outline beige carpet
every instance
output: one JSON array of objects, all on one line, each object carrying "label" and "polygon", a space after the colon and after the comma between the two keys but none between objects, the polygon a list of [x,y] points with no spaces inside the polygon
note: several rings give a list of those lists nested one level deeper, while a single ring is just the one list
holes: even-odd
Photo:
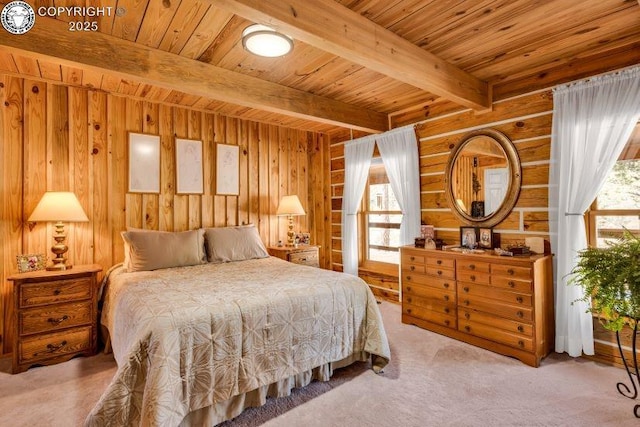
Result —
[{"label": "beige carpet", "polygon": [[[383,375],[376,375],[362,363],[338,371],[329,383],[314,383],[286,398],[269,400],[265,406],[247,411],[234,420],[224,423],[224,427],[258,426],[554,426],[640,426],[640,421],[633,416],[633,407],[637,403],[618,394],[615,383],[628,379],[624,370],[580,359],[574,359],[554,353],[544,360],[540,368],[531,368],[516,360],[485,351],[418,328],[400,323],[400,306],[384,302],[381,306],[392,351],[392,361]],[[19,375],[8,375],[9,361],[5,359],[0,363],[0,426],[41,426],[64,427],[80,425],[116,371],[112,356],[100,355],[89,358],[79,358],[54,366],[33,368]]]}]

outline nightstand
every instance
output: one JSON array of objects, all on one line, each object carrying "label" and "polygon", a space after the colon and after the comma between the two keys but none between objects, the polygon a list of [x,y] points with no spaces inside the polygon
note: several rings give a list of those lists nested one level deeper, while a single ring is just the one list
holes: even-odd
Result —
[{"label": "nightstand", "polygon": [[299,245],[296,247],[280,246],[272,246],[267,248],[270,255],[274,256],[293,263],[315,267],[319,267],[319,252],[320,246],[308,245]]},{"label": "nightstand", "polygon": [[68,360],[78,355],[92,355],[97,352],[98,290],[97,274],[103,269],[100,265],[78,265],[63,271],[37,271],[11,275],[7,280],[13,281],[14,309],[13,319],[15,327],[13,341],[13,356],[12,373],[24,372],[33,365],[49,365]]}]

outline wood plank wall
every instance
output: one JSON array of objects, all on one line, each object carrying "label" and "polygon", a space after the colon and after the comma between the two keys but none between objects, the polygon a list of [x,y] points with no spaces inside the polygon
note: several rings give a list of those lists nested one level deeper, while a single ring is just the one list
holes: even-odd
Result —
[{"label": "wood plank wall", "polygon": [[[484,128],[492,128],[502,131],[514,142],[522,163],[523,183],[519,199],[511,214],[494,229],[500,234],[502,245],[523,242],[526,237],[539,236],[548,240],[548,178],[552,113],[552,91],[546,90],[494,103],[492,112],[477,114],[469,110],[452,111],[448,108],[442,109],[442,114],[416,123],[416,132],[419,142],[422,220],[435,226],[437,237],[442,238],[448,243],[459,243],[459,228],[462,224],[455,217],[447,204],[444,188],[444,174],[450,151],[469,131]],[[341,218],[342,194],[344,183],[344,138],[333,137],[331,146],[332,244],[331,262],[334,270],[342,270],[341,235]],[[398,301],[398,276],[377,272],[361,271],[361,277],[369,283],[377,297]],[[392,117],[393,128],[408,123]]]},{"label": "wood plank wall", "polygon": [[[123,244],[119,234],[129,226],[148,229],[177,231],[201,227],[234,225],[246,223],[256,224],[266,245],[286,239],[286,218],[274,216],[281,196],[297,193],[308,215],[296,217],[295,230],[311,232],[312,243],[321,245],[321,266],[329,268],[330,231],[326,226],[330,214],[329,195],[329,137],[325,135],[263,124],[94,91],[10,76],[0,75],[0,187],[1,231],[0,311],[2,319],[0,345],[3,354],[11,352],[10,340],[12,328],[11,288],[5,277],[16,272],[16,255],[28,253],[50,253],[52,226],[47,224],[29,225],[26,220],[46,190],[74,190],[91,222],[67,225],[70,262],[74,264],[99,263],[106,269],[123,259]],[[140,132],[161,135],[161,194],[128,194],[127,132]],[[202,139],[205,189],[202,195],[175,195],[175,137]],[[240,196],[215,196],[215,144],[219,142],[240,145]]]}]

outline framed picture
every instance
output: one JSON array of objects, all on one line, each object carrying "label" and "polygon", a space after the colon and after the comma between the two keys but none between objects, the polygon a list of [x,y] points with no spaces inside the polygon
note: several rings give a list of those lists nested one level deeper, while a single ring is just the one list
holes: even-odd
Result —
[{"label": "framed picture", "polygon": [[142,134],[129,132],[128,173],[128,192],[137,193],[160,193],[160,137],[155,135]]},{"label": "framed picture", "polygon": [[478,235],[478,247],[485,249],[494,249],[494,234],[491,228],[486,228],[480,227]]},{"label": "framed picture", "polygon": [[298,233],[297,232],[295,239],[298,244],[309,245],[310,243],[310,233],[302,232]]},{"label": "framed picture", "polygon": [[46,261],[46,256],[43,254],[28,254],[24,255],[16,255],[18,271],[21,273],[41,270],[45,269]]},{"label": "framed picture", "polygon": [[239,195],[239,146],[235,145],[224,144],[218,143],[216,149],[217,149],[216,158],[216,194],[221,195]]},{"label": "framed picture", "polygon": [[473,249],[477,246],[477,231],[475,227],[462,226],[464,227],[460,227],[460,237],[461,247]]},{"label": "framed picture", "polygon": [[203,158],[202,141],[176,138],[176,194],[204,194],[203,181]]}]

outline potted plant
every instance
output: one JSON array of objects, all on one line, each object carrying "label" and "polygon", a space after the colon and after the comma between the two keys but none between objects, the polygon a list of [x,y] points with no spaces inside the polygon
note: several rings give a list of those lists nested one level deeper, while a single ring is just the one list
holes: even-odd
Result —
[{"label": "potted plant", "polygon": [[[640,238],[625,229],[622,237],[618,241],[610,242],[608,247],[602,248],[589,248],[580,252],[578,262],[572,273],[570,284],[580,285],[584,291],[584,297],[579,300],[592,303],[588,311],[596,314],[605,329],[615,332],[619,351],[633,388],[633,392],[625,383],[617,383],[617,390],[626,397],[634,399],[638,396],[638,388],[634,380],[640,381],[640,375],[636,353],[636,343],[638,328],[640,320]],[[627,363],[620,341],[620,332],[627,323],[633,329],[632,342],[632,364]],[[635,417],[640,418],[640,405],[635,405],[634,411]]]}]

